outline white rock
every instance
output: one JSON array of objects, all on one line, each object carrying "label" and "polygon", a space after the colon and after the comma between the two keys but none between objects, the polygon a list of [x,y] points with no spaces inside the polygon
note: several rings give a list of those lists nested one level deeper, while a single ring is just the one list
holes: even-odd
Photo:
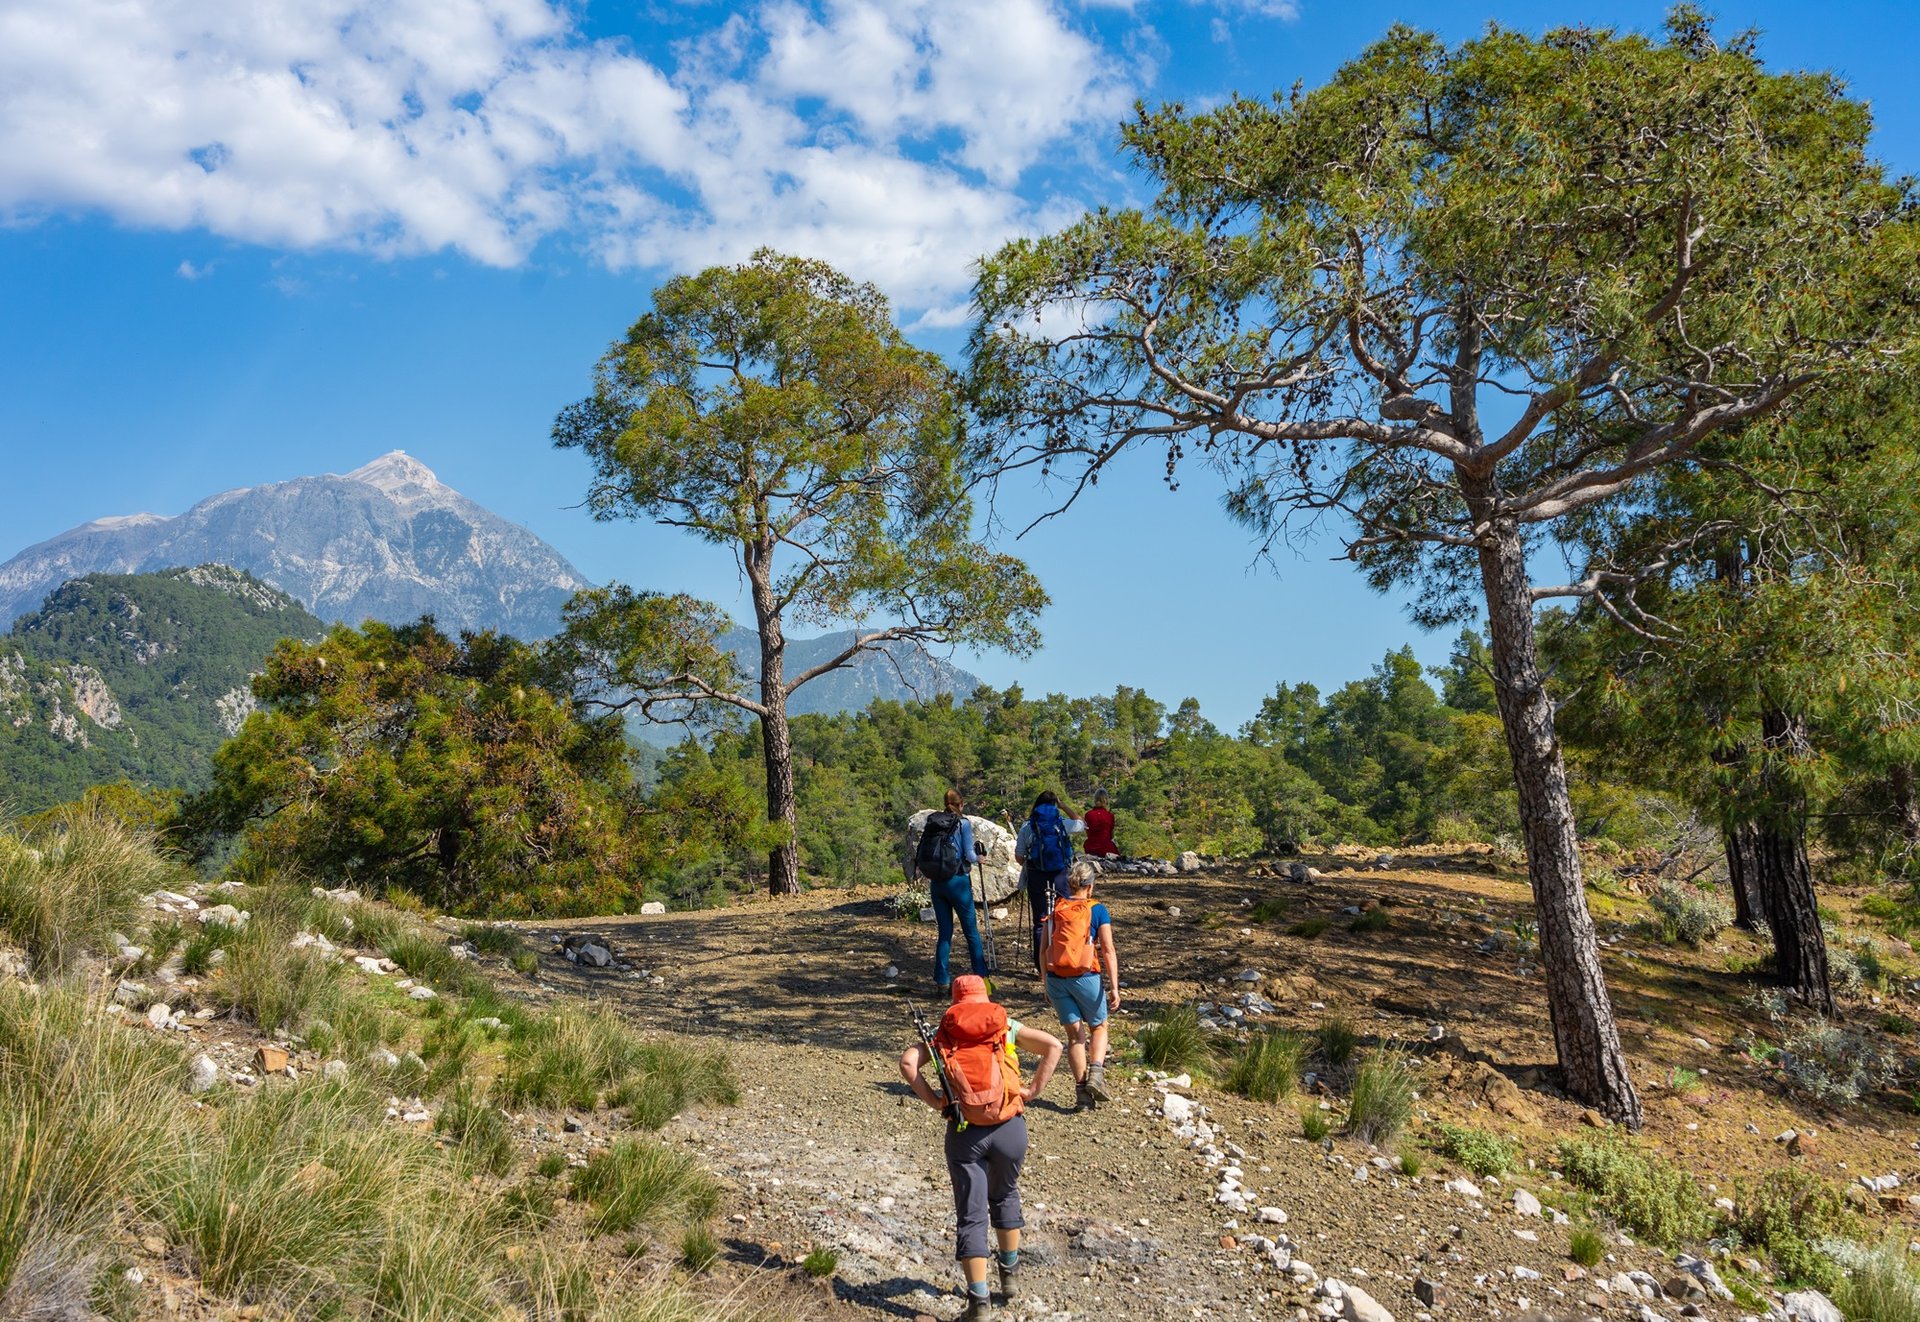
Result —
[{"label": "white rock", "polygon": [[190,1064],[187,1091],[191,1094],[196,1095],[209,1091],[219,1080],[219,1066],[208,1054],[202,1053],[195,1056]]},{"label": "white rock", "polygon": [[1529,1191],[1524,1189],[1515,1189],[1512,1200],[1513,1208],[1518,1216],[1537,1218],[1542,1215],[1542,1205],[1539,1199]]},{"label": "white rock", "polygon": [[1170,1092],[1161,1095],[1161,1106],[1163,1118],[1176,1123],[1192,1119],[1193,1103],[1186,1097]]},{"label": "white rock", "polygon": [[203,924],[218,923],[234,929],[244,928],[250,919],[250,913],[236,908],[230,904],[222,904],[199,911],[198,921]]},{"label": "white rock", "polygon": [[1176,869],[1181,873],[1192,873],[1200,870],[1201,864],[1199,855],[1194,851],[1189,850],[1181,853],[1176,860]]},{"label": "white rock", "polygon": [[324,1064],[321,1071],[324,1078],[331,1079],[343,1078],[348,1074],[349,1068],[345,1060],[331,1059]]},{"label": "white rock", "polygon": [[408,991],[409,999],[423,1001],[436,999],[437,993],[429,987],[417,985]]},{"label": "white rock", "polygon": [[149,1006],[146,1012],[146,1017],[150,1025],[156,1029],[162,1029],[168,1026],[172,1017],[171,1007],[164,1002],[156,1001]]},{"label": "white rock", "polygon": [[397,966],[390,960],[383,957],[355,956],[353,962],[361,971],[370,975],[384,975],[391,974]]},{"label": "white rock", "polygon": [[1846,1322],[1844,1314],[1822,1293],[1816,1290],[1807,1290],[1787,1294],[1784,1298],[1782,1307],[1787,1318],[1795,1322]]},{"label": "white rock", "polygon": [[883,978],[890,980],[897,979],[900,975],[900,971],[896,965],[889,964],[883,972]]},{"label": "white rock", "polygon": [[1730,1300],[1735,1296],[1722,1280],[1711,1262],[1689,1254],[1681,1253],[1675,1258],[1676,1266],[1699,1281],[1711,1297],[1723,1300]]},{"label": "white rock", "polygon": [[664,915],[667,911],[664,902],[656,901],[649,901],[642,904],[640,910],[642,916]]},{"label": "white rock", "polygon": [[1457,1194],[1475,1200],[1481,1199],[1484,1195],[1478,1186],[1463,1178],[1457,1178],[1446,1181],[1443,1187],[1446,1192]]},{"label": "white rock", "polygon": [[1236,975],[1236,980],[1242,983],[1256,984],[1263,980],[1263,973],[1248,967]]},{"label": "white rock", "polygon": [[1393,1315],[1359,1286],[1346,1284],[1341,1301],[1344,1308],[1340,1316],[1348,1322],[1394,1322]]},{"label": "white rock", "polygon": [[1517,1265],[1511,1269],[1510,1275],[1517,1280],[1535,1281],[1541,1279],[1541,1275],[1538,1271],[1522,1265]]},{"label": "white rock", "polygon": [[367,1057],[368,1062],[380,1068],[395,1069],[401,1065],[401,1058],[391,1051],[385,1048],[375,1048]]},{"label": "white rock", "polygon": [[1274,1206],[1262,1206],[1258,1208],[1257,1217],[1260,1222],[1271,1224],[1286,1224],[1289,1219],[1287,1213],[1281,1208]]}]

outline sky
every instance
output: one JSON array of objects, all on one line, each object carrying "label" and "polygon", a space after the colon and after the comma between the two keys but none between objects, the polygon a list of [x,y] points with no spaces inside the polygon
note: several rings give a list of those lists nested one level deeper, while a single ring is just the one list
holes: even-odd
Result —
[{"label": "sky", "polygon": [[[1530,30],[1571,22],[1655,29],[1664,3],[1380,3],[1370,0],[779,0],[742,5],[690,0],[252,0],[0,0],[0,559],[90,518],[143,511],[174,515],[214,491],[356,466],[403,448],[461,491],[555,544],[589,579],[692,592],[740,612],[739,585],[726,555],[663,528],[593,522],[580,507],[587,462],[547,441],[555,413],[588,390],[591,368],[666,275],[744,259],[760,245],[822,258],[883,288],[915,341],[953,355],[964,341],[970,261],[1009,238],[1058,228],[1091,207],[1139,201],[1140,183],[1117,152],[1117,124],[1136,100],[1196,105],[1318,82],[1398,21],[1464,40],[1494,21]],[[1280,681],[1339,685],[1405,642],[1437,664],[1452,638],[1415,629],[1399,600],[1370,591],[1329,535],[1259,566],[1247,535],[1221,515],[1218,485],[1195,469],[1172,491],[1144,453],[1112,472],[1092,497],[1014,544],[1053,595],[1036,657],[959,657],[991,683],[1079,695],[1136,685],[1171,704],[1192,695],[1222,727],[1236,727]],[[1910,56],[1920,19],[1906,0],[1816,4],[1754,0],[1711,6],[1725,32],[1754,26],[1774,67],[1833,70],[1874,107],[1877,154],[1899,173],[1920,172],[1920,94]],[[1016,525],[1046,497],[1023,487],[1003,496]]]}]

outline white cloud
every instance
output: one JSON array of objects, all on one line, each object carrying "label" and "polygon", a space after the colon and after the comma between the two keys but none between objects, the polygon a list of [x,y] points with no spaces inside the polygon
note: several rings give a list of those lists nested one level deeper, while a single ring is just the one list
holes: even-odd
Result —
[{"label": "white cloud", "polygon": [[[1297,0],[1188,0],[1188,4],[1202,4],[1232,13],[1291,22],[1300,18],[1300,5]],[[1216,34],[1220,31],[1217,19],[1214,25]]]},{"label": "white cloud", "polygon": [[214,264],[210,262],[205,265],[197,265],[190,260],[183,259],[176,270],[176,275],[183,279],[195,281],[208,277],[212,274]]},{"label": "white cloud", "polygon": [[620,42],[587,40],[564,0],[270,0],[210,7],[199,0],[13,0],[0,11],[0,216],[19,221],[63,210],[98,210],[130,225],[211,233],[278,248],[348,247],[391,256],[451,249],[483,263],[512,266],[548,235],[568,235],[616,266],[675,267],[741,256],[762,242],[827,258],[880,283],[912,307],[948,306],[965,287],[968,258],[1034,221],[1018,189],[1027,171],[1094,134],[1104,139],[1129,98],[1122,62],[1075,29],[1054,0],[978,0],[974,3],[771,0],[759,13],[719,17],[666,68]]}]

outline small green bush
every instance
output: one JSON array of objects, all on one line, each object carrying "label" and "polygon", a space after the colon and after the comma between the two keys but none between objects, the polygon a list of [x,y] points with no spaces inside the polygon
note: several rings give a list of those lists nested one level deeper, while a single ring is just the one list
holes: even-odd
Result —
[{"label": "small green bush", "polygon": [[895,918],[907,921],[917,921],[922,911],[932,905],[930,890],[924,883],[908,884],[888,898],[887,907]]},{"label": "small green bush", "polygon": [[1482,1130],[1441,1122],[1427,1130],[1423,1138],[1428,1147],[1439,1155],[1455,1162],[1473,1174],[1484,1176],[1500,1175],[1514,1169],[1518,1163],[1518,1148],[1514,1143]]},{"label": "small green bush", "polygon": [[1351,1021],[1342,1016],[1332,1015],[1323,1019],[1317,1030],[1317,1036],[1321,1057],[1329,1068],[1337,1070],[1345,1067],[1351,1060],[1359,1042],[1359,1036]]},{"label": "small green bush", "polygon": [[0,826],[0,928],[23,948],[36,974],[44,977],[65,971],[85,950],[103,945],[110,930],[131,931],[140,896],[175,883],[180,871],[154,854],[150,837],[107,816],[88,812],[57,814],[48,823],[21,836]]},{"label": "small green bush", "polygon": [[445,943],[423,933],[408,931],[396,935],[385,944],[384,953],[413,979],[428,983],[443,990],[458,990],[466,979],[468,972],[463,963]]},{"label": "small green bush", "polygon": [[1573,1261],[1585,1268],[1594,1268],[1605,1258],[1606,1248],[1604,1237],[1592,1228],[1582,1227],[1572,1231],[1569,1237],[1569,1255]]},{"label": "small green bush", "polygon": [[329,1006],[342,976],[339,965],[329,963],[310,950],[289,951],[285,945],[285,936],[262,923],[249,925],[228,948],[222,977],[211,985],[209,997],[265,1032],[300,1032],[323,1007]]},{"label": "small green bush", "polygon": [[441,1110],[435,1121],[435,1131],[447,1135],[464,1166],[496,1176],[503,1175],[512,1167],[515,1154],[514,1140],[507,1119],[498,1108],[476,1099],[468,1092],[464,1091]]},{"label": "small green bush", "polygon": [[522,950],[510,957],[510,963],[514,970],[524,976],[530,977],[536,975],[538,968],[538,956],[535,952]]},{"label": "small green bush", "polygon": [[826,1248],[816,1247],[809,1252],[802,1262],[802,1269],[809,1276],[816,1279],[831,1277],[838,1269],[838,1258],[836,1253]]},{"label": "small green bush", "polygon": [[508,1038],[505,1066],[499,1084],[500,1099],[507,1104],[592,1109],[601,1105],[629,1107],[635,1124],[656,1128],[691,1103],[737,1100],[737,1085],[724,1054],[671,1041],[645,1042],[609,1010],[564,1010],[527,1026]]},{"label": "small green bush", "polygon": [[1790,1168],[1771,1172],[1759,1181],[1738,1181],[1735,1187],[1735,1229],[1743,1243],[1771,1257],[1782,1282],[1807,1285],[1830,1292],[1840,1278],[1839,1266],[1825,1248],[1826,1241],[1851,1238],[1857,1227],[1839,1188],[1802,1170]]},{"label": "small green bush", "polygon": [[1279,1030],[1267,1030],[1254,1033],[1237,1052],[1225,1082],[1228,1089],[1256,1101],[1274,1103],[1290,1097],[1295,1093],[1305,1049],[1305,1042],[1297,1035]]},{"label": "small green bush", "polygon": [[1847,1318],[1868,1322],[1920,1322],[1920,1276],[1905,1236],[1890,1238],[1873,1248],[1847,1254],[1845,1278],[1839,1282],[1832,1298]]},{"label": "small green bush", "polygon": [[1364,911],[1353,919],[1349,930],[1355,933],[1364,934],[1383,931],[1391,926],[1392,916],[1385,908],[1376,908]]},{"label": "small green bush", "polygon": [[538,1175],[548,1179],[556,1179],[567,1170],[567,1158],[561,1153],[554,1152],[542,1155],[538,1160],[535,1168]]},{"label": "small green bush", "polygon": [[1320,1110],[1317,1104],[1310,1104],[1302,1108],[1301,1117],[1303,1135],[1307,1140],[1317,1142],[1327,1138],[1331,1131],[1331,1122],[1326,1113]]},{"label": "small green bush", "polygon": [[1580,1138],[1563,1142],[1558,1147],[1560,1166],[1573,1186],[1589,1191],[1601,1213],[1649,1242],[1670,1249],[1702,1241],[1713,1231],[1714,1211],[1692,1176],[1677,1166],[1616,1139]]},{"label": "small green bush", "polygon": [[1410,1119],[1417,1089],[1413,1073],[1403,1052],[1391,1049],[1371,1053],[1355,1071],[1349,1104],[1348,1127],[1353,1136],[1360,1141],[1382,1147],[1390,1145]]},{"label": "small green bush", "polygon": [[1423,1160],[1416,1151],[1409,1149],[1399,1152],[1397,1166],[1400,1174],[1409,1178],[1418,1177],[1423,1171]]},{"label": "small green bush", "polygon": [[1332,922],[1331,917],[1323,914],[1311,916],[1295,923],[1286,929],[1288,935],[1301,938],[1312,939],[1320,936],[1330,928]]},{"label": "small green bush", "polygon": [[575,1171],[573,1193],[593,1207],[591,1223],[598,1233],[622,1233],[644,1224],[697,1224],[710,1218],[719,1208],[720,1188],[692,1157],[654,1142],[622,1139]]},{"label": "small green bush", "polygon": [[530,1180],[510,1187],[500,1197],[498,1208],[498,1221],[511,1228],[543,1229],[558,1216],[559,1201],[551,1181],[545,1180],[536,1181]]},{"label": "small green bush", "polygon": [[1202,1027],[1196,1006],[1190,1003],[1181,1003],[1164,1008],[1151,1022],[1140,1029],[1136,1037],[1145,1063],[1154,1068],[1174,1072],[1189,1071],[1198,1067],[1206,1060],[1209,1050],[1206,1030]]},{"label": "small green bush", "polygon": [[1255,922],[1266,923],[1274,922],[1284,918],[1294,905],[1289,898],[1279,897],[1271,897],[1260,901],[1251,907],[1247,915],[1249,919]]},{"label": "small green bush", "polygon": [[1733,919],[1732,909],[1716,894],[1679,881],[1663,880],[1647,901],[1656,915],[1660,937],[1666,944],[1682,944],[1696,948],[1729,926]]}]

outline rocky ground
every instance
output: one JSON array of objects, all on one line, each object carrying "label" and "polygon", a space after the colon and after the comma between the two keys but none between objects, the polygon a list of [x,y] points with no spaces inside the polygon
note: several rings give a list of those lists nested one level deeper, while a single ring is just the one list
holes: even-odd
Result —
[{"label": "rocky ground", "polygon": [[[1419,1176],[1348,1140],[1305,1141],[1295,1101],[1272,1107],[1120,1068],[1114,1103],[1076,1115],[1065,1077],[1030,1112],[1026,1296],[1011,1311],[1018,1318],[1291,1318],[1744,1317],[1752,1311],[1705,1295],[1671,1257],[1613,1237],[1609,1260],[1588,1273],[1571,1263],[1550,1169],[1469,1182],[1432,1155]],[[948,1317],[959,1311],[938,1121],[899,1084],[893,1060],[911,1040],[906,1001],[932,1009],[930,926],[891,916],[888,890],[831,891],[715,912],[600,920],[541,929],[537,936],[597,935],[630,967],[594,971],[549,956],[540,974],[549,995],[597,996],[650,1026],[728,1042],[743,1082],[743,1105],[685,1116],[668,1132],[698,1148],[738,1191],[729,1249],[738,1262],[792,1261],[816,1246],[839,1254],[834,1298],[855,1316]],[[1415,1049],[1421,1080],[1420,1120],[1452,1119],[1512,1136],[1540,1155],[1593,1118],[1551,1089],[1551,1047],[1537,972],[1507,933],[1528,912],[1525,881],[1481,851],[1379,862],[1357,853],[1318,859],[1311,874],[1267,867],[1107,880],[1127,990],[1118,1036],[1165,1004],[1198,998],[1262,1021],[1308,1029],[1330,1011],[1347,1015],[1369,1043],[1398,1041]],[[1795,1162],[1842,1183],[1914,1170],[1914,1123],[1885,1109],[1818,1115],[1788,1099],[1736,1045],[1746,980],[1723,970],[1749,955],[1740,936],[1704,953],[1669,949],[1642,937],[1597,896],[1610,979],[1649,1114],[1644,1140],[1714,1182]],[[1002,997],[1016,1017],[1054,1027],[1037,982],[1018,973],[1024,939],[1018,907],[997,926]],[[1392,917],[1383,931],[1349,932],[1353,914],[1382,906]],[[1322,913],[1336,922],[1316,939],[1286,934],[1290,923]],[[1888,1220],[1914,1218],[1902,1197],[1860,1199]],[[1804,1136],[1791,1155],[1775,1138],[1791,1127]]]}]

